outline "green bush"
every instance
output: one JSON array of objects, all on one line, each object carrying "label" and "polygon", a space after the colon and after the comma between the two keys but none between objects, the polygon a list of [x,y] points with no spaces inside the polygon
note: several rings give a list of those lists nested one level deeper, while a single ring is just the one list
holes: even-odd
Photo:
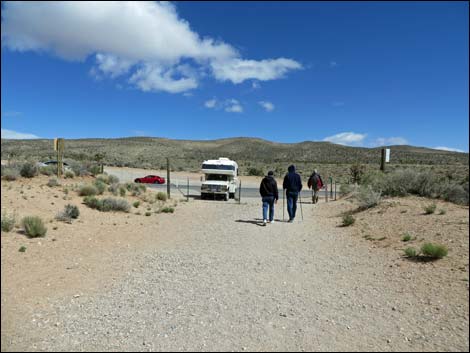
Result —
[{"label": "green bush", "polygon": [[119,178],[117,176],[113,175],[109,175],[108,178],[108,184],[115,184],[119,183]]},{"label": "green bush", "polygon": [[355,223],[355,218],[350,214],[347,214],[342,217],[343,222],[342,224],[344,227],[349,226]]},{"label": "green bush", "polygon": [[5,212],[3,212],[1,216],[1,231],[4,232],[10,232],[14,227],[16,223],[16,217],[13,215],[9,215]]},{"label": "green bush", "polygon": [[22,224],[24,228],[26,234],[30,237],[41,237],[46,235],[47,229],[44,224],[40,217],[34,216],[27,216],[22,219]]},{"label": "green bush", "polygon": [[109,176],[105,173],[101,174],[96,175],[96,178],[97,182],[98,180],[106,184],[110,183],[109,182]]},{"label": "green bush", "polygon": [[355,195],[356,200],[359,202],[359,208],[362,209],[366,209],[377,206],[379,203],[381,199],[381,193],[379,190],[378,192],[374,191],[370,185],[365,186],[363,185],[359,188],[359,192]]},{"label": "green bush", "polygon": [[27,248],[25,246],[21,246],[18,251],[21,252],[25,252]]},{"label": "green bush", "polygon": [[425,212],[425,214],[433,214],[435,212],[437,205],[434,203],[431,204],[423,207],[423,208]]},{"label": "green bush", "polygon": [[468,184],[466,190],[464,185],[452,183],[446,183],[442,189],[442,196],[444,200],[463,205],[469,205],[469,193]]},{"label": "green bush", "polygon": [[446,214],[446,210],[444,209],[440,209],[439,214],[440,215],[445,215]]},{"label": "green bush", "polygon": [[129,204],[126,200],[122,199],[108,198],[104,198],[106,199],[101,200],[100,206],[98,209],[101,211],[116,211],[129,212],[130,208]]},{"label": "green bush", "polygon": [[94,196],[86,196],[83,201],[87,206],[93,209],[98,209],[100,206],[100,200],[98,199]]},{"label": "green bush", "polygon": [[402,238],[402,241],[407,242],[411,240],[412,240],[412,236],[408,233],[405,233]]},{"label": "green bush", "polygon": [[101,173],[101,166],[99,165],[93,165],[89,167],[88,170],[93,176],[95,176]]},{"label": "green bush", "polygon": [[65,178],[73,178],[75,177],[75,173],[73,171],[69,170],[65,171]]},{"label": "green bush", "polygon": [[417,256],[417,252],[415,248],[409,247],[404,250],[406,256],[411,257],[415,257]]},{"label": "green bush", "polygon": [[124,186],[120,186],[119,189],[119,193],[121,197],[124,197],[126,194],[126,188]]},{"label": "green bush", "polygon": [[55,187],[60,185],[60,184],[57,178],[53,178],[49,179],[49,180],[47,184],[47,186],[51,187]]},{"label": "green bush", "polygon": [[140,203],[140,201],[135,201],[133,204],[134,207],[137,208],[139,207]]},{"label": "green bush", "polygon": [[39,168],[39,172],[40,174],[49,176],[57,174],[57,167],[55,166],[50,165],[48,166],[43,166]]},{"label": "green bush", "polygon": [[445,246],[431,243],[426,243],[422,245],[421,249],[421,253],[426,256],[433,258],[439,259],[444,257],[448,255],[448,250]]},{"label": "green bush", "polygon": [[113,195],[117,196],[119,188],[120,187],[118,183],[113,183],[108,186],[108,191],[112,193]]},{"label": "green bush", "polygon": [[164,213],[172,213],[174,212],[174,208],[172,207],[163,207],[160,211]]},{"label": "green bush", "polygon": [[264,176],[264,173],[262,168],[251,167],[249,168],[248,169],[247,174],[250,176]]},{"label": "green bush", "polygon": [[150,216],[151,214],[151,212],[147,212],[146,211],[145,216]]},{"label": "green bush", "polygon": [[72,219],[76,219],[78,218],[80,213],[78,208],[79,207],[69,204],[65,206],[64,210],[56,215],[57,220],[66,222],[71,223]]},{"label": "green bush", "polygon": [[95,180],[93,185],[94,185],[96,189],[98,194],[100,195],[104,193],[107,189],[107,184],[100,180]]},{"label": "green bush", "polygon": [[11,181],[17,180],[20,174],[17,168],[7,167],[6,168],[2,168],[2,177],[4,180]]},{"label": "green bush", "polygon": [[79,196],[92,196],[98,194],[98,192],[97,188],[93,185],[81,185],[78,191]]},{"label": "green bush", "polygon": [[34,177],[38,175],[38,168],[35,164],[30,162],[27,162],[21,167],[20,171],[20,175],[23,177],[30,178]]},{"label": "green bush", "polygon": [[162,201],[166,201],[167,199],[167,194],[163,192],[158,192],[156,195],[156,199]]}]

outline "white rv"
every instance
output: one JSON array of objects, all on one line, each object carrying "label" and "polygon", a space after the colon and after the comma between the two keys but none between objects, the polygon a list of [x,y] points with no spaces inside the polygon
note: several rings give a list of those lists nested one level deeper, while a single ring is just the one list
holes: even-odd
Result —
[{"label": "white rv", "polygon": [[210,198],[223,197],[226,202],[230,198],[234,198],[238,185],[238,164],[230,159],[222,157],[216,160],[207,160],[202,163],[202,171],[204,174],[204,180],[201,186],[201,197],[202,199],[210,197]]}]

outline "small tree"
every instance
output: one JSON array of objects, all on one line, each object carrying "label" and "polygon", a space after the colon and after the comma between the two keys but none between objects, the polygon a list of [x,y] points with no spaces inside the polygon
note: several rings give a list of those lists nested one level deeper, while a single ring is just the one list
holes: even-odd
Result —
[{"label": "small tree", "polygon": [[354,183],[360,183],[365,172],[365,166],[357,163],[355,164],[353,164],[350,168],[350,172],[351,182]]}]

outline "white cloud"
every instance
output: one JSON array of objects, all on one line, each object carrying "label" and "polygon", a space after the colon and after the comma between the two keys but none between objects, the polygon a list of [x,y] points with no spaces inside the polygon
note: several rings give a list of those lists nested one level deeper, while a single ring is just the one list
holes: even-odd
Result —
[{"label": "white cloud", "polygon": [[384,138],[380,137],[382,138],[377,138],[374,144],[374,146],[378,146],[395,145],[404,145],[408,144],[408,142],[405,138],[401,137],[396,137]]},{"label": "white cloud", "polygon": [[448,147],[442,146],[438,146],[440,147],[433,147],[433,149],[448,151],[459,152],[464,152],[464,151],[459,149]]},{"label": "white cloud", "polygon": [[248,79],[256,79],[262,81],[272,80],[282,78],[290,70],[302,69],[303,68],[301,64],[291,59],[281,58],[277,59],[269,59],[258,61],[252,60],[232,59],[228,61],[213,61],[211,65],[214,75],[219,81],[226,81],[228,80],[236,84],[240,83]]},{"label": "white cloud", "polygon": [[210,108],[215,108],[216,106],[217,101],[214,97],[214,99],[209,100],[204,103],[205,107]]},{"label": "white cloud", "polygon": [[225,102],[226,107],[225,110],[226,112],[241,113],[243,112],[243,108],[239,102],[235,99],[230,99]]},{"label": "white cloud", "polygon": [[274,110],[275,108],[274,104],[268,101],[259,101],[261,102],[257,102],[268,112],[270,112]]},{"label": "white cloud", "polygon": [[1,39],[3,46],[16,51],[34,51],[51,53],[65,60],[82,61],[94,55],[96,64],[90,71],[91,75],[99,79],[104,77],[115,78],[127,75],[130,83],[145,91],[164,91],[172,93],[182,92],[198,87],[198,82],[204,73],[212,73],[218,81],[230,81],[236,84],[248,79],[271,80],[283,77],[288,71],[302,68],[301,64],[291,59],[281,58],[256,61],[242,59],[238,50],[223,41],[201,36],[190,28],[189,23],[179,17],[176,8],[172,3],[147,1],[143,2],[123,1],[95,2],[64,1],[58,2],[40,1],[42,2],[5,2],[2,7]]},{"label": "white cloud", "polygon": [[1,129],[1,138],[4,139],[35,139],[39,138],[39,137],[33,134],[25,133],[18,132],[6,129]]},{"label": "white cloud", "polygon": [[339,64],[335,61],[330,61],[329,65],[331,69],[332,68],[339,66],[337,65]]},{"label": "white cloud", "polygon": [[252,84],[252,89],[257,90],[255,89],[260,89],[261,87],[260,83],[257,81],[253,81]]},{"label": "white cloud", "polygon": [[363,141],[367,135],[365,134],[360,134],[352,132],[344,132],[335,135],[324,138],[323,141],[326,141],[338,144],[345,145],[358,145],[362,144]]}]

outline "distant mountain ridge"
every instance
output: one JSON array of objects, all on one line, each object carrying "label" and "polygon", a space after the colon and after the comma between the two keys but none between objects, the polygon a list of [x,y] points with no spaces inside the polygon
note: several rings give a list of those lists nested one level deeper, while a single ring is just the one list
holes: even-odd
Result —
[{"label": "distant mountain ridge", "polygon": [[[239,137],[210,140],[179,140],[151,137],[126,137],[116,138],[65,139],[65,158],[80,160],[93,160],[97,154],[102,154],[104,163],[112,165],[139,166],[145,163],[154,166],[160,166],[168,156],[173,159],[192,161],[198,165],[203,159],[217,158],[221,156],[237,160],[264,164],[276,162],[288,163],[295,162],[322,163],[326,164],[379,163],[381,147],[370,148],[345,146],[323,141],[306,141],[295,143],[280,143],[252,137]],[[450,165],[454,164],[468,165],[469,154],[428,148],[404,145],[386,146],[391,149],[391,163],[402,164]],[[53,143],[51,139],[20,140],[13,140],[1,139],[1,155],[3,160],[12,155],[19,158],[54,158]]]}]

